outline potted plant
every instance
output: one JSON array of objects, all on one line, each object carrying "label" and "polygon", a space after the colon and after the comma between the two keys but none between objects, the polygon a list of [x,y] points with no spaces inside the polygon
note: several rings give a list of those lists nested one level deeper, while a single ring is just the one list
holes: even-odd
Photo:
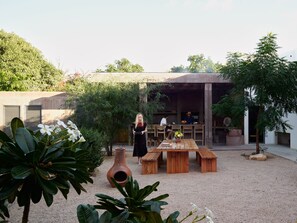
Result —
[{"label": "potted plant", "polygon": [[212,110],[213,110],[213,114],[224,119],[223,123],[226,128],[226,144],[229,145],[235,145],[242,144],[243,142],[243,138],[242,134],[244,114],[245,108],[244,102],[245,102],[244,98],[244,94],[235,94],[231,89],[231,93],[222,97],[222,98],[218,103],[213,105]]},{"label": "potted plant", "polygon": [[183,137],[183,132],[182,134],[181,130],[179,130],[175,132],[174,136],[176,140],[176,142],[180,142],[182,137]]}]

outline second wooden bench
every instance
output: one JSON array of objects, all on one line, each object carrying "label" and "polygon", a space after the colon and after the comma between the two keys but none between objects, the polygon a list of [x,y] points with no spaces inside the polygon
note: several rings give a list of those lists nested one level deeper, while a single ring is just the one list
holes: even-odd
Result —
[{"label": "second wooden bench", "polygon": [[200,147],[196,153],[196,158],[201,168],[201,172],[203,173],[208,172],[216,172],[217,170],[217,157],[215,153],[207,148],[208,147]]},{"label": "second wooden bench", "polygon": [[142,157],[142,174],[154,174],[158,173],[158,167],[160,163],[161,152],[159,152],[152,150],[153,151],[149,151],[146,155]]}]

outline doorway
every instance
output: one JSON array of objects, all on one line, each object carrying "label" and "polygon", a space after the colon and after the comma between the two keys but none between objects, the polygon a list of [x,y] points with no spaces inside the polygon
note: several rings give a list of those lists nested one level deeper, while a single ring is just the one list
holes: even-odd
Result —
[{"label": "doorway", "polygon": [[[256,125],[257,119],[259,108],[259,106],[252,106],[254,107],[250,107],[248,111],[249,113],[249,143],[256,143]],[[260,132],[259,135],[259,142],[262,143],[264,142],[264,136],[263,132]]]}]

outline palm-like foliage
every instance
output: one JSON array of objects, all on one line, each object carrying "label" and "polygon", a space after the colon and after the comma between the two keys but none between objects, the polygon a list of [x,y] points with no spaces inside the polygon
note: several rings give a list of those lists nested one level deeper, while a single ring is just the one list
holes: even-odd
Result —
[{"label": "palm-like foliage", "polygon": [[82,187],[82,183],[92,182],[88,170],[89,163],[85,158],[88,152],[73,147],[69,141],[62,139],[53,142],[49,140],[48,136],[41,136],[40,133],[35,133],[25,128],[22,121],[18,118],[14,118],[11,123],[12,139],[0,130],[0,140],[1,144],[0,153],[0,199],[12,202],[16,199],[19,206],[24,206],[23,222],[28,222],[30,202],[37,203],[41,200],[42,195],[48,207],[52,204],[54,195],[60,190],[66,200],[71,184],[78,194],[86,190]]},{"label": "palm-like foliage", "polygon": [[[107,195],[101,194],[95,194],[99,199],[98,204],[93,206],[89,205],[80,205],[78,208],[78,218],[80,223],[86,222],[97,223],[129,222],[134,223],[164,223],[162,222],[171,223],[178,223],[177,219],[179,212],[177,211],[173,213],[166,219],[162,221],[161,214],[162,206],[168,203],[162,200],[168,197],[168,194],[164,194],[156,197],[149,200],[145,200],[152,192],[157,191],[158,182],[151,185],[148,185],[140,189],[138,182],[131,177],[129,177],[127,183],[123,189],[114,179],[112,179],[119,192],[125,197],[121,199],[117,199]],[[105,212],[101,215],[99,220],[98,214],[94,212],[95,208],[105,210]]]}]

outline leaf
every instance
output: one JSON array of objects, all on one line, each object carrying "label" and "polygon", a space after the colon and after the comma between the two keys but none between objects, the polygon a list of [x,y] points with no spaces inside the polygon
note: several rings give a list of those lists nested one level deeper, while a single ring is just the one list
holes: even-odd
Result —
[{"label": "leaf", "polygon": [[168,195],[170,194],[165,194],[161,195],[157,197],[151,199],[151,200],[158,201],[162,200],[170,196]]},{"label": "leaf", "polygon": [[38,181],[35,181],[33,185],[32,186],[31,195],[31,199],[34,204],[38,203],[41,199],[42,195],[42,189],[40,185],[39,186]]},{"label": "leaf", "polygon": [[24,128],[24,124],[23,124],[22,120],[16,117],[11,120],[11,124],[10,125],[12,134],[15,140],[15,138],[17,129],[20,128]]},{"label": "leaf", "polygon": [[[128,197],[128,195],[123,189],[121,185],[116,182],[114,178],[111,178],[112,181],[115,186],[124,197]],[[129,181],[133,178],[128,177],[128,181]]]},{"label": "leaf", "polygon": [[129,211],[127,210],[122,211],[119,215],[115,216],[117,217],[112,218],[112,221],[110,222],[115,223],[126,223],[126,219],[127,221],[129,217]]},{"label": "leaf", "polygon": [[79,223],[98,223],[99,221],[99,215],[97,211],[95,210],[94,206],[88,204],[86,205],[85,205],[82,204],[77,207],[77,218],[78,216]]},{"label": "leaf", "polygon": [[16,142],[19,146],[24,152],[26,154],[35,150],[35,143],[34,139],[28,130],[24,128],[18,128],[16,131],[16,133],[15,138]]},{"label": "leaf", "polygon": [[111,222],[112,214],[110,212],[106,211],[100,216],[100,221],[98,222],[103,223],[110,223]]},{"label": "leaf", "polygon": [[46,203],[48,207],[52,205],[51,204],[53,203],[53,195],[48,193],[43,190],[43,196]]},{"label": "leaf", "polygon": [[16,179],[26,179],[26,178],[34,173],[32,167],[25,166],[23,165],[18,165],[20,166],[16,166],[11,169],[11,173],[13,178]]},{"label": "leaf", "polygon": [[81,192],[82,191],[86,192],[86,191],[82,186],[81,184],[74,180],[70,179],[69,180],[69,181],[79,195]]},{"label": "leaf", "polygon": [[27,181],[23,184],[21,189],[19,193],[18,192],[17,200],[18,204],[20,207],[24,206],[29,203],[30,203],[30,195],[33,187],[33,183],[32,179],[30,180],[25,180]]},{"label": "leaf", "polygon": [[22,181],[18,180],[14,180],[14,179],[12,180],[3,186],[1,189],[0,195],[1,199],[8,199],[9,197],[14,195],[17,191],[20,185],[22,185]]},{"label": "leaf", "polygon": [[43,190],[43,192],[45,192],[51,195],[55,195],[58,191],[57,187],[53,181],[48,180],[44,180],[44,179],[39,176],[41,175],[37,175],[37,178],[39,183]]},{"label": "leaf", "polygon": [[7,206],[7,200],[0,200],[0,217],[2,217],[4,221],[5,217],[9,218],[10,217],[9,212]]},{"label": "leaf", "polygon": [[0,142],[5,143],[9,142],[13,142],[7,135],[7,134],[0,130]]},{"label": "leaf", "polygon": [[178,223],[177,218],[179,216],[180,212],[178,211],[174,211],[176,212],[171,213],[167,218],[165,221],[165,223]]}]

